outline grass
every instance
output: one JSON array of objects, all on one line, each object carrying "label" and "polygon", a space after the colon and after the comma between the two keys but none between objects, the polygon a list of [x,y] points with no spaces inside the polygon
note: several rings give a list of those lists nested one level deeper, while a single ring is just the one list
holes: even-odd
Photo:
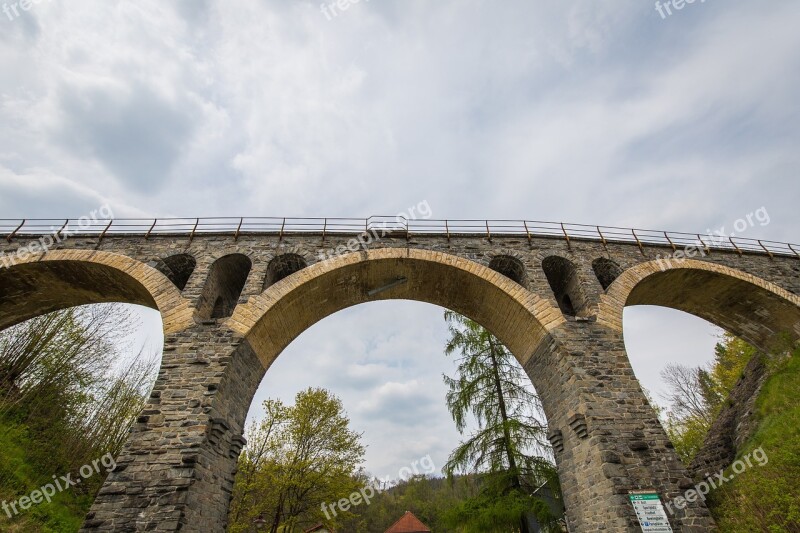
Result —
[{"label": "grass", "polygon": [[721,531],[736,533],[741,532],[800,533],[800,400],[800,349],[796,349],[788,359],[782,362],[765,384],[756,404],[759,423],[756,432],[741,452],[740,458],[761,447],[768,458],[768,462],[762,466],[754,465],[711,494],[709,500],[709,507]]},{"label": "grass", "polygon": [[[51,481],[54,473],[38,471],[32,458],[36,445],[29,437],[24,426],[0,418],[0,505],[4,502],[12,502]],[[89,497],[72,494],[69,490],[59,494],[49,503],[45,502],[34,506],[11,518],[0,508],[0,531],[11,533],[72,533],[78,531],[91,503]]]}]

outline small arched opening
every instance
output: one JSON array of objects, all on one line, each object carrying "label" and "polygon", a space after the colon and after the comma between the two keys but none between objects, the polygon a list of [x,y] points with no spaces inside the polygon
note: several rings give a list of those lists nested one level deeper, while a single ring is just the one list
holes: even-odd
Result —
[{"label": "small arched opening", "polygon": [[506,255],[493,257],[489,264],[489,268],[505,276],[515,282],[523,286],[527,287],[527,279],[525,266],[520,260],[514,257]]},{"label": "small arched opening", "polygon": [[293,253],[286,253],[278,256],[272,259],[268,265],[267,272],[263,288],[265,290],[272,285],[293,274],[307,267],[307,262],[301,255]]},{"label": "small arched opening", "polygon": [[607,290],[610,285],[622,274],[622,270],[620,266],[612,260],[605,258],[598,258],[593,261],[592,266],[596,276],[603,289]]},{"label": "small arched opening", "polygon": [[181,292],[186,286],[188,281],[195,269],[196,265],[196,261],[194,257],[188,254],[177,254],[158,261],[153,266],[167,277]]},{"label": "small arched opening", "polygon": [[557,256],[550,256],[543,260],[542,267],[559,307],[564,315],[575,317],[581,314],[586,304],[586,300],[580,285],[577,269],[573,262],[565,258]]},{"label": "small arched opening", "polygon": [[213,319],[226,318],[232,315],[247,280],[252,264],[249,258],[241,254],[232,254],[218,259],[211,267],[198,307],[198,316],[202,319]]}]

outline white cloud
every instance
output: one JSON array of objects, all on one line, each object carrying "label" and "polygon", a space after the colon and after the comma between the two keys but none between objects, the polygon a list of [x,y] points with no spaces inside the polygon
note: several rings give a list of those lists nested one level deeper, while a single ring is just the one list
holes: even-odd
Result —
[{"label": "white cloud", "polygon": [[[359,216],[396,213],[427,199],[436,218],[529,218],[696,231],[728,224],[763,205],[770,212],[771,225],[750,229],[747,236],[796,241],[799,152],[800,32],[800,4],[786,0],[758,4],[741,0],[697,4],[663,21],[650,4],[633,1],[574,3],[472,0],[363,2],[328,21],[315,1],[267,2],[87,0],[79,3],[43,2],[14,22],[0,16],[0,207],[3,218],[78,216],[110,200],[117,216]],[[439,309],[397,302],[383,307],[348,310],[309,329],[276,361],[260,394],[290,398],[303,386],[317,384],[340,394],[371,445],[368,458],[375,470],[396,470],[434,448],[438,467],[457,438],[444,406],[440,374],[453,366],[441,356],[444,333]],[[647,350],[664,358],[707,353],[711,330],[664,314],[626,314],[626,340],[646,384],[661,365],[638,355]],[[690,343],[672,352],[647,336],[658,323],[685,333]],[[406,427],[361,415],[361,404],[388,419],[405,404]]]}]

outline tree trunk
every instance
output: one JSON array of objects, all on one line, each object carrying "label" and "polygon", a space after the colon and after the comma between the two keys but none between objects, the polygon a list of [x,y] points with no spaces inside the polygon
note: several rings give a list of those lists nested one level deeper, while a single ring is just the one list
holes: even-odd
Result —
[{"label": "tree trunk", "polygon": [[[512,481],[512,487],[517,490],[521,490],[522,486],[520,478],[520,474],[517,468],[516,463],[511,446],[511,436],[507,424],[508,418],[504,395],[499,374],[499,366],[497,360],[496,347],[490,335],[489,338],[490,354],[493,370],[493,375],[497,392],[500,411],[503,424],[504,443],[510,470],[513,474]],[[520,520],[520,533],[529,533],[526,515],[524,513]]]}]

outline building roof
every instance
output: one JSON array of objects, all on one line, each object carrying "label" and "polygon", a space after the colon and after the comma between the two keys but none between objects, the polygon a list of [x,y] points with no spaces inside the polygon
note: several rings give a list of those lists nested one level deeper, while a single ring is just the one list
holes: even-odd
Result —
[{"label": "building roof", "polygon": [[431,530],[417,518],[414,514],[407,510],[404,515],[388,529],[387,529],[385,533],[431,533]]}]

